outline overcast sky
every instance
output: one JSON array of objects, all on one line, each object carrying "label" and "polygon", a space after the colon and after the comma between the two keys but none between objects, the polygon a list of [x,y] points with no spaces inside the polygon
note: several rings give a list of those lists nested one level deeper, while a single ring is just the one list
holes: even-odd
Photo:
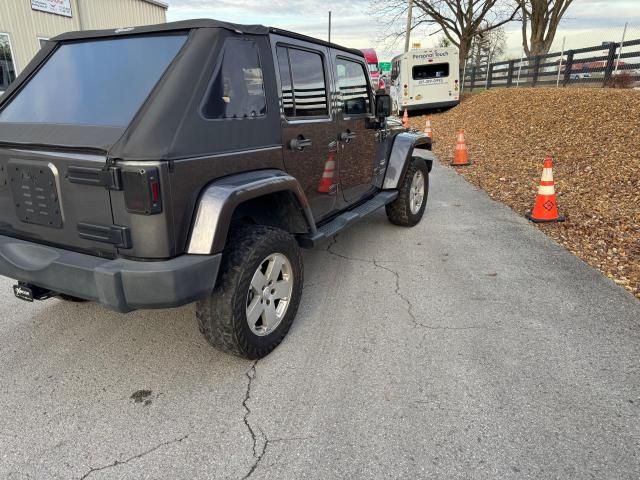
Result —
[{"label": "overcast sky", "polygon": [[[196,18],[213,18],[238,23],[256,23],[288,29],[323,39],[327,39],[327,11],[332,10],[332,41],[355,48],[373,47],[378,49],[380,60],[387,60],[401,46],[389,47],[378,43],[382,33],[392,27],[378,24],[370,12],[370,0],[178,0],[164,0],[169,2],[168,21]],[[567,48],[576,48],[598,44],[602,41],[620,40],[625,22],[629,22],[628,38],[640,39],[640,0],[574,0],[561,25],[554,49],[560,50],[563,37],[566,37]],[[519,56],[521,49],[521,33],[517,24],[507,27],[509,57]],[[440,34],[430,35],[436,28],[423,29],[413,34],[412,41],[421,42],[423,47],[432,46]]]}]

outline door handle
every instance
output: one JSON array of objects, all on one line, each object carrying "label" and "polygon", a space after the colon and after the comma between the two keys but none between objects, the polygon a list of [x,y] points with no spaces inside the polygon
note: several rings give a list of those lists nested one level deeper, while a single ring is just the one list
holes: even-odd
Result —
[{"label": "door handle", "polygon": [[357,135],[349,130],[340,133],[339,139],[344,142],[347,143],[351,142],[356,136]]},{"label": "door handle", "polygon": [[302,151],[304,148],[312,146],[312,142],[310,139],[306,139],[303,135],[299,135],[298,137],[290,140],[289,144],[289,148],[292,150]]}]

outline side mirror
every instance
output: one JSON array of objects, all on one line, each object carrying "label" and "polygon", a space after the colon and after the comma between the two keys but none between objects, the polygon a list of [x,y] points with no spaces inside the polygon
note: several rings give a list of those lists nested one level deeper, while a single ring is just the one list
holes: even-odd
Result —
[{"label": "side mirror", "polygon": [[391,103],[391,97],[385,94],[376,95],[376,116],[379,118],[385,118],[391,115],[392,106]]}]

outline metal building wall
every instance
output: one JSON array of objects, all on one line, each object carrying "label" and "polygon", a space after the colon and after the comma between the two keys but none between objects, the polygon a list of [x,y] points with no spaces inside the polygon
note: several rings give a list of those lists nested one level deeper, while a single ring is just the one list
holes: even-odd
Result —
[{"label": "metal building wall", "polygon": [[67,31],[78,30],[103,29],[161,23],[166,22],[166,10],[161,6],[141,0],[71,0],[73,17],[69,18],[48,13],[32,10],[30,0],[0,0],[0,32],[9,34],[15,65],[18,73],[23,69],[40,48],[38,37],[50,38]]},{"label": "metal building wall", "polygon": [[166,22],[166,10],[157,5],[139,0],[75,0],[79,3],[80,11],[80,21],[82,30],[114,28],[162,23]]},{"label": "metal building wall", "polygon": [[70,18],[32,10],[30,0],[0,0],[0,32],[9,34],[12,49],[15,57],[14,61],[18,73],[22,70],[40,48],[38,37],[50,38],[56,35],[72,30],[79,30],[78,18],[75,14],[76,10],[76,0],[71,1],[74,12],[74,17]]}]

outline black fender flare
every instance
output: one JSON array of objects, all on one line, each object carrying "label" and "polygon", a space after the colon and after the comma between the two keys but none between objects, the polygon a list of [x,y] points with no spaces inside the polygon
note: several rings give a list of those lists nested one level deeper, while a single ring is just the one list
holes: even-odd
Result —
[{"label": "black fender flare", "polygon": [[432,140],[419,132],[404,132],[395,136],[390,150],[382,188],[385,189],[397,189],[404,177],[408,164],[412,157],[419,157],[424,159],[430,172],[436,156],[431,151]]},{"label": "black fender flare", "polygon": [[289,191],[295,196],[303,213],[311,233],[316,233],[316,228],[307,198],[298,181],[293,177],[280,170],[269,169],[237,174],[215,180],[206,186],[202,191],[198,200],[187,246],[187,253],[207,255],[222,252],[225,245],[229,228],[234,212],[239,205],[249,200],[277,192]]}]

